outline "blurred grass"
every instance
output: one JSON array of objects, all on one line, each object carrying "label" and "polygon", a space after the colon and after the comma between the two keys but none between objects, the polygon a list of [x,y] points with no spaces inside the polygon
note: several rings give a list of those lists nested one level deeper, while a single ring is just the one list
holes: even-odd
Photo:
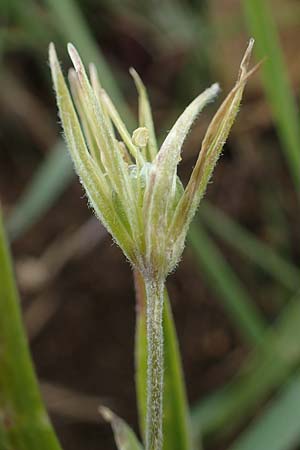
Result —
[{"label": "blurred grass", "polygon": [[288,260],[281,256],[267,244],[257,238],[250,232],[233,220],[223,212],[206,201],[203,201],[198,215],[211,231],[237,251],[253,264],[265,271],[271,277],[276,281],[280,283],[287,288],[294,291],[300,287],[300,270]]},{"label": "blurred grass", "polygon": [[8,219],[7,224],[10,240],[14,240],[33,225],[37,220],[51,208],[74,176],[74,171],[72,163],[63,141],[59,140],[48,156],[31,179],[29,184],[22,194],[15,209],[12,214]]},{"label": "blurred grass", "polygon": [[273,18],[272,10],[268,0],[243,0],[243,5],[247,24],[250,32],[256,39],[255,51],[259,59],[266,58],[261,69],[264,88],[272,111],[273,116],[282,145],[282,148],[287,160],[288,166],[297,191],[300,191],[300,119],[298,110],[288,77],[287,70],[282,52],[275,22]]},{"label": "blurred grass", "polygon": [[5,235],[0,210],[0,336],[1,347],[0,358],[0,450],[9,450],[13,449],[24,450],[60,450],[60,446],[43,405],[28,348],[25,332],[23,328],[17,290],[15,283],[9,251]]},{"label": "blurred grass", "polygon": [[296,373],[279,392],[273,400],[269,402],[262,412],[246,429],[230,448],[230,450],[264,450],[268,449],[277,450],[287,450],[293,448],[300,442],[300,428],[299,424],[300,410],[300,375],[298,370]]},{"label": "blurred grass", "polygon": [[205,275],[205,279],[209,284],[211,289],[215,291],[222,301],[223,306],[224,306],[239,332],[249,344],[256,345],[262,344],[265,327],[264,321],[254,302],[245,289],[231,267],[223,257],[221,253],[202,227],[198,224],[197,225],[192,224],[188,235],[188,239],[191,245],[200,269]]},{"label": "blurred grass", "polygon": [[267,330],[264,337],[266,343],[265,347],[273,350],[269,352],[262,351],[261,347],[255,348],[243,365],[239,374],[226,386],[209,396],[193,409],[192,420],[193,428],[196,437],[200,434],[212,437],[229,435],[240,427],[244,422],[273,391],[280,386],[300,362],[300,348],[299,344],[300,334],[300,296],[298,293],[288,304],[279,316],[275,325]]}]

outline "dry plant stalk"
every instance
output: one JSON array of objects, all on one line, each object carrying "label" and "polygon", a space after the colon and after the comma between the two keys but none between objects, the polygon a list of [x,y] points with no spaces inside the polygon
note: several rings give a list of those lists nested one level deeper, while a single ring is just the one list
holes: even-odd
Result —
[{"label": "dry plant stalk", "polygon": [[[182,254],[189,225],[200,203],[237,113],[247,79],[258,67],[248,71],[248,65],[254,41],[251,39],[241,64],[237,82],[216,113],[205,135],[199,156],[185,189],[177,175],[177,167],[181,157],[182,146],[195,120],[205,105],[212,101],[219,92],[219,84],[214,84],[197,97],[180,116],[167,136],[159,150],[157,146],[151,111],[145,87],[134,69],[130,71],[136,85],[139,96],[139,127],[131,136],[111,99],[101,86],[95,67],[91,64],[89,78],[74,45],[68,44],[68,50],[75,69],[68,71],[72,98],[63,76],[53,44],[49,48],[50,63],[60,116],[67,144],[77,172],[97,217],[105,226],[134,268],[141,273],[145,283],[147,302],[147,350],[148,354],[147,383],[147,410],[145,446],[147,450],[162,450],[163,339],[162,317],[164,284],[167,276],[176,266]],[[117,133],[122,140],[118,140]]]}]

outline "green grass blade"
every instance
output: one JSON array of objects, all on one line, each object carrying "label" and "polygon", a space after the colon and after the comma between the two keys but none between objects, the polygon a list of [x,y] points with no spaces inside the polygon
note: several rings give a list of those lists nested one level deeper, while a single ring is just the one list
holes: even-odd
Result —
[{"label": "green grass blade", "polygon": [[252,345],[261,343],[264,334],[265,326],[264,321],[251,298],[219,250],[201,226],[199,224],[192,225],[188,236],[188,240],[192,246],[193,251],[200,268],[205,274],[207,280],[220,297],[224,306],[234,322],[237,328],[246,341]]},{"label": "green grass blade", "polygon": [[[173,319],[167,291],[165,291],[165,299],[163,323],[164,330],[164,410],[163,431],[164,435],[163,450],[191,450],[192,446],[191,441],[190,419],[188,409],[183,375],[175,327]],[[145,297],[143,281],[138,273],[135,271],[135,280],[137,303],[137,316],[135,346],[136,374],[136,383],[138,407],[141,432],[143,435],[146,412],[146,381],[147,367],[145,301]]]},{"label": "green grass blade", "polygon": [[136,303],[136,317],[135,340],[135,345],[134,349],[135,355],[135,381],[139,424],[139,425],[142,436],[145,436],[146,412],[147,373],[147,344],[146,321],[146,315],[145,311],[146,305],[146,298],[144,282],[140,274],[135,270],[134,275]]},{"label": "green grass blade", "polygon": [[16,238],[25,231],[52,206],[55,201],[64,190],[73,177],[74,173],[73,166],[65,145],[63,141],[59,141],[57,145],[49,154],[31,180],[27,188],[22,195],[8,220],[7,226],[10,239],[12,240]]},{"label": "green grass blade", "polygon": [[300,379],[298,373],[280,392],[267,406],[262,415],[257,418],[241,435],[230,448],[230,450],[264,450],[268,449],[277,450],[288,450],[292,448],[296,448],[296,445],[300,443],[300,428],[299,424],[300,412]]},{"label": "green grass blade", "polygon": [[291,174],[297,190],[300,190],[300,128],[298,112],[289,81],[279,41],[279,39],[271,8],[267,0],[243,0],[243,4],[246,18],[250,32],[256,39],[255,49],[259,58],[267,57],[261,69],[263,78],[264,87],[271,106],[274,120],[276,124]]},{"label": "green grass blade", "polygon": [[176,333],[173,317],[167,291],[165,291],[165,305],[163,321],[164,321],[164,344],[165,370],[164,374],[165,378],[164,397],[164,431],[169,440],[164,447],[164,450],[191,450],[191,445],[190,420],[184,383],[184,377],[181,365],[181,360]]},{"label": "green grass blade", "polygon": [[253,351],[243,366],[239,374],[226,386],[200,402],[192,411],[192,421],[195,437],[203,435],[224,435],[229,434],[238,428],[249,415],[254,412],[257,406],[261,403],[285,380],[300,361],[300,294],[290,301],[279,318],[275,326],[270,328],[264,337],[266,348],[274,350],[267,353],[258,348]]},{"label": "green grass blade", "polygon": [[23,450],[61,450],[42,402],[32,364],[22,324],[19,306],[19,300],[12,269],[10,257],[5,237],[2,221],[0,216],[0,337],[0,419],[0,436],[1,450],[10,450],[14,449]]},{"label": "green grass blade", "polygon": [[258,266],[284,286],[294,291],[300,287],[300,273],[299,269],[279,255],[268,245],[259,240],[250,232],[229,217],[222,211],[205,201],[202,201],[199,215],[205,223],[215,234],[242,254],[253,263]]}]

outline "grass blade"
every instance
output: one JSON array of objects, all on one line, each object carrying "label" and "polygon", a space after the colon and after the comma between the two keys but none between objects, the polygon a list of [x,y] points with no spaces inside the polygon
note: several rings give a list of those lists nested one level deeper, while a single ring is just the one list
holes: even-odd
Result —
[{"label": "grass blade", "polygon": [[239,374],[226,386],[205,399],[192,410],[192,421],[195,437],[203,435],[225,435],[229,434],[238,428],[250,414],[254,412],[257,406],[263,402],[274,389],[278,388],[300,361],[300,348],[298,344],[300,337],[300,294],[297,294],[288,304],[279,318],[275,326],[269,328],[264,337],[266,348],[274,348],[272,352],[262,352],[260,348],[256,348],[251,354],[243,366]]},{"label": "grass blade", "polygon": [[226,309],[243,337],[252,345],[261,343],[264,334],[265,326],[264,322],[254,303],[229,265],[224,259],[221,253],[202,227],[198,224],[191,226],[188,239],[193,249],[196,259],[200,266],[201,270],[205,273],[207,280],[220,297]]},{"label": "grass blade", "polygon": [[230,450],[263,450],[267,449],[278,450],[288,450],[297,446],[300,442],[300,429],[299,425],[300,409],[300,379],[298,373],[280,392],[275,399],[270,402],[262,415],[251,424],[242,434],[230,448]]},{"label": "grass blade", "polygon": [[300,190],[300,128],[298,111],[288,77],[280,45],[276,26],[268,0],[243,0],[245,16],[251,34],[255,37],[256,41],[255,49],[259,58],[266,58],[262,68],[262,72],[264,87],[271,106],[274,120],[276,124],[291,174],[297,190]]},{"label": "grass blade", "polygon": [[[163,324],[164,328],[164,411],[163,431],[164,435],[163,450],[191,450],[191,438],[188,408],[184,383],[184,378],[182,370],[180,356],[174,323],[167,293],[165,290],[165,298]],[[137,302],[137,316],[135,346],[136,372],[136,384],[140,426],[143,435],[144,427],[146,411],[146,381],[147,365],[146,340],[145,295],[143,281],[139,274],[135,271],[135,282]]]},{"label": "grass blade", "polygon": [[208,227],[218,236],[249,259],[250,261],[258,266],[284,286],[294,291],[300,287],[300,271],[288,261],[279,255],[269,246],[258,239],[243,227],[229,217],[222,211],[205,201],[202,201],[199,215]]},{"label": "grass blade", "polygon": [[8,450],[15,448],[19,450],[61,450],[42,402],[39,391],[26,340],[21,320],[18,295],[13,274],[9,252],[6,242],[2,221],[0,216],[0,342],[1,349],[0,356],[0,412],[0,437],[1,449]]}]

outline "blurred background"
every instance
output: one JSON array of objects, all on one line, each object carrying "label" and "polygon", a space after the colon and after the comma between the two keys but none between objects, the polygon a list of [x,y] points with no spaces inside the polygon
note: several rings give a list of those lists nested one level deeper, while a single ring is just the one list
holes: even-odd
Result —
[{"label": "blurred background", "polygon": [[62,140],[47,59],[48,43],[54,41],[66,74],[71,64],[66,51],[66,43],[72,40],[86,63],[96,62],[102,82],[122,111],[124,120],[132,131],[137,125],[137,97],[128,69],[132,66],[138,71],[149,90],[157,133],[161,142],[179,113],[198,93],[217,80],[222,86],[221,97],[202,113],[186,143],[180,168],[181,179],[187,180],[199,151],[204,132],[218,106],[235,81],[240,61],[250,36],[256,37],[254,62],[266,57],[262,68],[248,83],[240,112],[190,234],[184,256],[175,274],[169,277],[168,286],[177,327],[195,435],[209,450],[275,450],[300,449],[300,298],[299,294],[300,274],[299,190],[300,186],[300,119],[297,108],[300,79],[300,3],[296,0],[148,0],[0,0],[0,190],[1,202],[11,243],[27,332],[43,395],[64,450],[115,449],[111,429],[102,422],[97,412],[98,404],[106,404],[137,429],[133,357],[135,306],[132,272],[120,251],[92,216]]}]

